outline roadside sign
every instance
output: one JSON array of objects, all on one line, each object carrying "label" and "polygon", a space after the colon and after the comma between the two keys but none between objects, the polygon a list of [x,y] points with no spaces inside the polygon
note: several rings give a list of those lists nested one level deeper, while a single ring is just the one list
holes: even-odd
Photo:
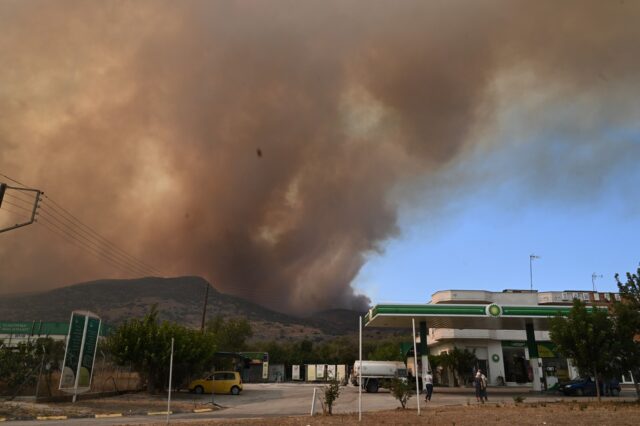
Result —
[{"label": "roadside sign", "polygon": [[300,365],[292,365],[292,380],[300,380]]},{"label": "roadside sign", "polygon": [[87,311],[73,311],[71,317],[69,330],[59,389],[63,391],[77,393],[88,391],[90,387],[96,350],[101,322],[100,318],[96,315]]}]

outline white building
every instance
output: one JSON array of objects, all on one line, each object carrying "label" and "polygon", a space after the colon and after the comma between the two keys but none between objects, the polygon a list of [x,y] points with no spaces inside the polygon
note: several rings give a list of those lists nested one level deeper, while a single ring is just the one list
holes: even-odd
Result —
[{"label": "white building", "polygon": [[[490,383],[496,385],[504,384],[509,385],[531,384],[533,376],[529,361],[529,352],[525,330],[462,329],[442,328],[430,328],[427,339],[430,355],[437,355],[449,351],[454,347],[474,351],[479,361],[479,367],[485,371]],[[538,307],[543,306],[571,306],[573,299],[577,298],[591,304],[604,305],[621,298],[618,293],[603,293],[588,291],[543,292],[524,290],[505,290],[501,292],[470,290],[443,290],[433,294],[429,305],[440,304],[453,305],[457,304],[472,305],[510,305]],[[535,335],[539,356],[542,361],[543,380],[548,388],[560,380],[572,379],[578,376],[577,369],[572,366],[571,362],[557,354],[555,346],[550,340],[549,331],[536,331]],[[450,372],[442,371],[438,378],[444,384],[453,384],[453,378]],[[623,377],[623,382],[631,382],[631,376]]]}]

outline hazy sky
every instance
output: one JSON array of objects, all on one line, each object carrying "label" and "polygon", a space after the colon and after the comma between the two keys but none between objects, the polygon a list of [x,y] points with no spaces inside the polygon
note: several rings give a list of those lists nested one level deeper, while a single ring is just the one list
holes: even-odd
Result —
[{"label": "hazy sky", "polygon": [[[333,307],[365,308],[371,300],[425,301],[438,289],[459,288],[529,288],[529,254],[535,253],[534,286],[539,289],[590,288],[592,272],[604,275],[597,282],[598,289],[614,290],[613,274],[635,269],[638,265],[640,122],[640,3],[627,1],[284,1],[262,2],[206,1],[0,1],[0,173],[46,191],[37,224],[0,235],[0,293],[44,290],[87,280],[148,275],[201,275],[217,288],[281,310],[298,313]],[[29,203],[14,191],[0,210],[0,227],[23,218]],[[78,226],[76,217],[143,262],[123,266],[114,248]],[[77,247],[79,237],[93,242],[92,249]]]}]

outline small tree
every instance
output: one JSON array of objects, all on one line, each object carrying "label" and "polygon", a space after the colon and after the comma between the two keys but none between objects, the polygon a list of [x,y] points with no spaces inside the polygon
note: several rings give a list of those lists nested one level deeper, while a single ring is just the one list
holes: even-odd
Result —
[{"label": "small tree", "polygon": [[323,389],[323,395],[321,398],[321,402],[324,415],[332,415],[332,409],[334,402],[338,399],[340,392],[340,383],[336,380],[331,380]]},{"label": "small tree", "polygon": [[408,401],[411,397],[412,393],[412,387],[407,380],[403,380],[399,378],[393,378],[390,386],[390,390],[393,396],[400,402],[403,409],[405,409]]},{"label": "small tree", "polygon": [[226,351],[234,351],[236,352],[246,350],[247,346],[246,342],[253,334],[250,323],[244,318],[229,318],[226,321],[222,315],[218,315],[207,323],[207,331],[215,336],[215,341],[219,350]]},{"label": "small tree", "polygon": [[640,384],[637,382],[640,377],[640,341],[635,340],[635,336],[640,335],[640,268],[638,268],[636,274],[628,273],[626,275],[627,280],[623,283],[620,279],[619,273],[615,275],[618,287],[622,297],[622,303],[616,303],[613,310],[614,318],[616,325],[616,338],[617,348],[619,352],[615,358],[619,367],[621,372],[631,371],[638,399],[640,399]]},{"label": "small tree", "polygon": [[64,343],[61,341],[55,341],[50,338],[38,338],[38,340],[18,343],[15,347],[6,347],[0,340],[0,381],[6,385],[13,398],[23,390],[25,386],[33,386],[37,381],[42,366],[48,366],[45,375],[45,380],[50,394],[50,381],[52,372],[59,369],[64,353]]},{"label": "small tree", "polygon": [[403,361],[403,355],[400,350],[400,345],[398,342],[391,340],[384,341],[373,342],[371,345],[371,351],[366,358],[372,360],[389,361]]},{"label": "small tree", "polygon": [[468,380],[472,375],[473,369],[477,362],[477,358],[474,351],[470,351],[467,349],[462,350],[456,347],[454,347],[451,351],[442,353],[438,356],[437,361],[444,368],[450,368],[454,375],[454,379],[458,384],[460,386],[466,385]]},{"label": "small tree", "polygon": [[594,375],[596,382],[596,393],[600,401],[600,376],[610,374],[613,369],[612,361],[615,355],[615,347],[614,324],[606,311],[601,309],[587,310],[586,304],[575,298],[571,311],[567,317],[558,316],[551,319],[550,330],[550,338],[558,347],[560,353],[573,360],[582,375]]},{"label": "small tree", "polygon": [[638,268],[636,274],[628,273],[626,275],[627,280],[625,283],[621,282],[619,274],[615,274],[615,278],[620,292],[624,300],[636,309],[640,309],[640,268]]},{"label": "small tree", "polygon": [[614,323],[614,355],[612,358],[612,363],[616,371],[620,375],[625,372],[630,371],[632,376],[637,395],[640,400],[640,386],[638,383],[638,377],[640,377],[640,341],[635,340],[635,336],[640,335],[640,313],[638,309],[626,303],[616,303],[614,306],[612,319]]},{"label": "small tree", "polygon": [[38,349],[32,342],[27,342],[23,343],[18,343],[13,349],[3,345],[0,349],[0,380],[6,384],[11,393],[17,394],[23,386],[35,384],[37,373],[37,368],[39,364]]},{"label": "small tree", "polygon": [[215,341],[211,334],[189,329],[174,323],[165,322],[159,323],[157,318],[158,314],[155,306],[144,318],[127,321],[115,330],[108,340],[108,346],[115,362],[122,365],[130,362],[135,370],[147,379],[147,388],[150,394],[159,391],[168,380],[171,342],[171,338],[175,339],[174,350],[174,382],[178,383],[190,374],[197,374],[210,367],[209,363],[215,352]]}]

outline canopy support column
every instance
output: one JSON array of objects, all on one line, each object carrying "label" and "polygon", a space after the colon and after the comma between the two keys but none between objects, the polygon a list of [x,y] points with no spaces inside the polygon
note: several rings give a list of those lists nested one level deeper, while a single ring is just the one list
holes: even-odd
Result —
[{"label": "canopy support column", "polygon": [[414,364],[413,368],[415,379],[416,392],[417,408],[417,413],[420,417],[420,400],[419,383],[419,379],[417,365],[417,356],[416,337],[415,318],[412,318],[412,325],[413,335],[412,335],[414,350]]},{"label": "canopy support column", "polygon": [[543,380],[542,361],[539,356],[533,324],[527,322],[526,327],[527,344],[529,355],[529,363],[532,371],[533,391],[543,391]]},{"label": "canopy support column", "polygon": [[[429,363],[428,354],[429,356],[428,347],[427,334],[428,330],[426,321],[420,321],[419,325],[420,333],[420,349],[422,370],[420,371],[421,377],[425,377],[427,371],[431,370]],[[425,385],[423,381],[423,387]]]},{"label": "canopy support column", "polygon": [[359,318],[359,361],[358,384],[359,388],[358,392],[358,421],[361,422],[362,420],[362,315]]}]

